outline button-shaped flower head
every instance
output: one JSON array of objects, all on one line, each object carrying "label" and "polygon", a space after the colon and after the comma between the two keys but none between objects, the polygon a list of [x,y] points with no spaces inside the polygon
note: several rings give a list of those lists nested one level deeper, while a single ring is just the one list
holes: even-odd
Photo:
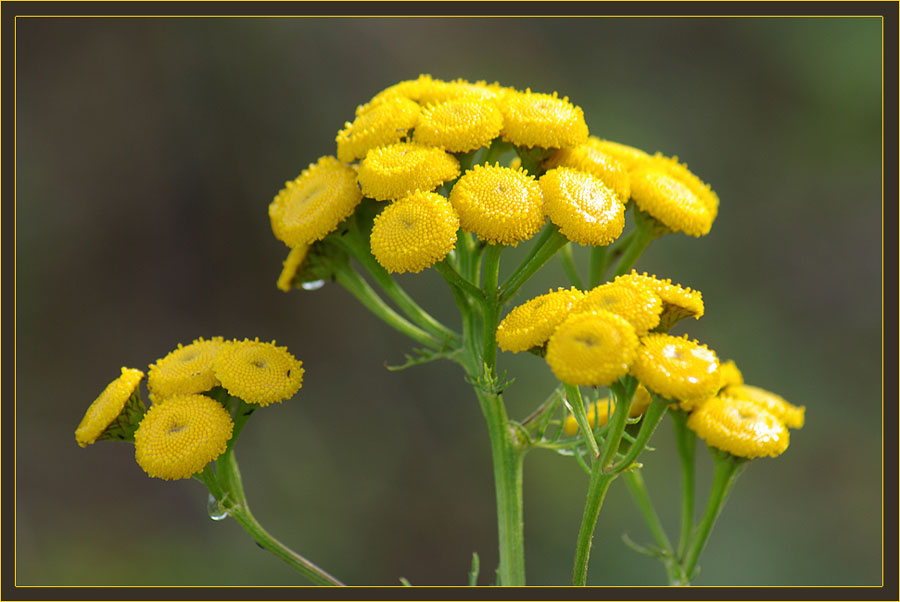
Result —
[{"label": "button-shaped flower head", "polygon": [[641,339],[640,347],[630,372],[647,388],[663,397],[680,401],[682,409],[688,409],[716,394],[719,388],[720,378],[718,370],[719,362],[715,353],[707,347],[684,337],[677,337],[660,333],[651,333]]},{"label": "button-shaped flower head", "polygon": [[678,163],[677,158],[668,158],[661,155],[657,155],[652,158],[637,165],[631,172],[631,195],[638,207],[671,230],[697,237],[708,234],[717,215],[719,201],[716,194],[684,165]]},{"label": "button-shaped flower head", "polygon": [[332,156],[324,156],[305,170],[294,180],[287,183],[268,207],[274,236],[290,247],[313,243],[336,229],[339,223],[352,214],[363,197],[356,180],[356,171]]},{"label": "button-shaped flower head", "polygon": [[370,149],[400,142],[417,123],[421,109],[417,103],[402,96],[398,96],[369,108],[358,115],[352,123],[347,122],[336,138],[338,160],[347,163],[364,158]]},{"label": "button-shaped flower head", "polygon": [[560,381],[573,385],[606,386],[628,373],[629,367],[634,360],[639,343],[633,326],[620,316],[603,310],[572,315],[557,328],[547,343],[546,360],[554,374]]},{"label": "button-shaped flower head", "polygon": [[531,176],[521,170],[515,170],[505,167],[476,165],[473,169],[466,172],[456,183],[451,191],[449,199],[460,217],[460,225],[464,231],[474,233],[482,240],[494,244],[515,246],[520,242],[531,238],[547,223],[543,211],[541,185]]},{"label": "button-shaped flower head", "polygon": [[578,312],[594,310],[606,310],[619,315],[626,319],[635,329],[640,337],[658,325],[663,305],[659,296],[651,289],[636,283],[630,283],[617,281],[602,284],[587,292],[582,299],[573,307],[573,312]]},{"label": "button-shaped flower head", "polygon": [[567,319],[574,304],[583,297],[583,293],[575,288],[565,289],[560,288],[556,291],[552,291],[529,300],[511,310],[498,326],[496,337],[498,345],[501,350],[517,353],[544,345],[559,325]]},{"label": "button-shaped flower head", "polygon": [[222,385],[230,394],[243,399],[246,403],[264,406],[291,398],[301,387],[303,374],[302,362],[298,360],[284,347],[276,346],[274,342],[269,343],[246,339],[242,341],[232,341],[225,343],[215,359],[214,366],[215,373]]},{"label": "button-shaped flower head", "polygon": [[134,434],[136,461],[149,476],[168,480],[189,478],[200,471],[224,452],[233,431],[233,422],[230,415],[220,403],[203,395],[175,395],[162,404],[155,404],[147,412]]},{"label": "button-shaped flower head", "polygon": [[676,323],[682,319],[689,317],[699,319],[704,313],[704,305],[701,292],[674,283],[669,279],[662,280],[654,276],[649,276],[645,273],[639,274],[633,270],[628,274],[616,277],[614,282],[635,284],[647,287],[658,295],[663,303],[658,330],[666,332]]},{"label": "button-shaped flower head", "polygon": [[725,397],[714,397],[704,402],[689,415],[687,425],[711,446],[737,456],[750,459],[765,456],[776,457],[785,451],[789,444],[789,431],[778,417],[761,406],[750,401]]},{"label": "button-shaped flower head", "polygon": [[726,387],[719,393],[719,397],[727,397],[752,402],[762,407],[780,419],[787,427],[798,429],[803,427],[805,420],[805,407],[793,405],[777,394],[755,386],[744,384],[734,384]]},{"label": "button-shaped flower head", "polygon": [[416,273],[444,259],[455,246],[459,227],[459,218],[449,201],[439,194],[420,191],[391,204],[375,217],[370,239],[372,252],[376,259],[387,271],[395,273],[412,272]]},{"label": "button-shaped flower head", "polygon": [[95,443],[107,429],[112,424],[118,420],[125,410],[127,402],[137,390],[144,374],[141,370],[122,367],[120,376],[110,383],[87,409],[81,422],[75,432],[76,442],[82,447]]},{"label": "button-shaped flower head", "polygon": [[498,136],[503,126],[503,117],[495,102],[471,97],[451,100],[428,106],[422,113],[415,130],[413,140],[419,143],[438,147],[454,153],[471,151],[490,144],[492,140]]},{"label": "button-shaped flower head", "polygon": [[540,179],[544,203],[544,212],[566,238],[581,245],[606,246],[618,238],[624,229],[624,206],[615,192],[601,180],[588,173],[567,167],[559,167],[546,172]]},{"label": "button-shaped flower head", "polygon": [[214,337],[208,341],[200,337],[185,347],[179,344],[177,348],[150,366],[148,374],[148,387],[152,402],[158,403],[175,394],[193,394],[208,391],[217,385],[218,381],[213,368],[213,363],[224,342],[223,337]]},{"label": "button-shaped flower head", "polygon": [[589,141],[576,147],[561,149],[554,152],[544,163],[545,168],[567,167],[588,173],[601,181],[615,193],[620,203],[626,204],[630,197],[630,177],[625,164],[615,157],[600,150]]},{"label": "button-shaped flower head", "polygon": [[377,200],[397,200],[418,191],[432,191],[445,182],[456,178],[459,174],[459,162],[454,156],[438,148],[415,143],[405,142],[371,149],[360,164],[358,173],[359,183],[364,195]]},{"label": "button-shaped flower head", "polygon": [[567,97],[560,98],[555,94],[532,93],[530,89],[523,92],[508,92],[501,97],[499,105],[504,117],[504,125],[501,138],[518,146],[526,147],[563,148],[576,146],[585,142],[589,134],[582,109],[572,104]]}]

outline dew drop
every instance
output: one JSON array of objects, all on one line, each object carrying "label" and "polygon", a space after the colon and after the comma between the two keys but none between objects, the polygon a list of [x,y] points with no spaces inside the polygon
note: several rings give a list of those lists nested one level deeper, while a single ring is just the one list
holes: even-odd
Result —
[{"label": "dew drop", "polygon": [[222,507],[217,499],[211,494],[208,497],[207,509],[209,517],[215,521],[221,521],[228,517],[229,513]]},{"label": "dew drop", "polygon": [[309,281],[301,283],[301,288],[305,290],[316,290],[322,288],[326,282],[323,280],[316,280],[314,281]]}]

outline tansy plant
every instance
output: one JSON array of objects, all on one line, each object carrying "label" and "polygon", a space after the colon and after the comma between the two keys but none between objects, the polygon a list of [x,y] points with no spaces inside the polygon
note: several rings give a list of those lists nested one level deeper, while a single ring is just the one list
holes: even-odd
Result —
[{"label": "tansy plant", "polygon": [[[499,556],[496,585],[524,585],[523,460],[530,450],[551,450],[578,463],[587,475],[586,499],[580,530],[574,535],[573,585],[585,585],[593,534],[608,487],[621,476],[653,537],[653,544],[625,543],[662,561],[670,585],[688,585],[698,572],[698,559],[735,480],[751,459],[780,456],[789,445],[789,430],[803,427],[804,410],[761,388],[746,384],[734,361],[723,362],[714,350],[686,335],[669,334],[678,321],[705,315],[701,292],[632,268],[654,239],[676,233],[697,237],[708,234],[720,208],[717,193],[677,159],[590,135],[581,109],[564,97],[480,82],[442,81],[425,75],[388,87],[363,104],[337,134],[335,153],[318,158],[278,192],[268,207],[272,232],[290,248],[276,286],[286,292],[337,282],[380,319],[418,344],[401,369],[439,359],[457,363],[473,389],[487,425],[495,483]],[[91,406],[75,435],[82,446],[103,438],[132,441],[139,466],[153,478],[201,480],[209,490],[212,516],[235,518],[258,542],[318,584],[341,583],[267,534],[249,512],[234,454],[234,444],[249,416],[259,407],[291,398],[302,385],[302,363],[276,344],[213,338],[181,346],[150,366],[146,379],[151,407],[145,411],[138,388],[145,374],[127,367]],[[674,429],[682,483],[680,528],[671,540],[655,511],[641,472],[652,433],[667,415]],[[502,394],[511,383],[497,371],[498,353],[528,352],[545,361],[558,384],[531,413],[519,419],[509,415]],[[434,269],[443,277],[459,311],[459,324],[448,326],[431,315],[403,289],[393,275]],[[570,282],[531,299],[517,300],[518,290],[556,254]],[[695,514],[695,452],[697,436],[706,441],[715,467],[704,510]],[[499,274],[504,249],[527,243],[525,257]],[[589,248],[587,274],[575,264],[572,243]],[[478,557],[474,554],[469,584],[478,583]]]}]

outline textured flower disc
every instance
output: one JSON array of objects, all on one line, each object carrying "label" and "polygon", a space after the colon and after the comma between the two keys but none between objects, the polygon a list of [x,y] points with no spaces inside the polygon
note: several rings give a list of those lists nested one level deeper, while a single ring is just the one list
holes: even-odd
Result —
[{"label": "textured flower disc", "polygon": [[544,162],[544,167],[551,169],[555,167],[569,167],[590,174],[601,181],[608,187],[614,191],[620,203],[626,204],[630,198],[630,178],[626,165],[610,154],[605,153],[588,142],[579,146],[557,150]]},{"label": "textured flower disc", "polygon": [[684,337],[677,337],[666,334],[651,333],[641,339],[641,344],[630,372],[645,386],[663,397],[680,401],[683,409],[690,409],[693,405],[715,395],[719,388],[719,363],[716,354],[705,346]]},{"label": "textured flower disc", "polygon": [[407,136],[408,131],[416,127],[421,109],[417,103],[407,98],[400,96],[379,104],[357,116],[352,123],[346,123],[344,129],[340,130],[336,138],[338,160],[347,163],[363,158],[370,149],[399,142]]},{"label": "textured flower disc", "polygon": [[152,406],[145,415],[134,435],[136,461],[149,476],[168,480],[188,478],[200,471],[224,452],[233,431],[233,422],[230,415],[219,402],[202,395],[175,395],[165,403]]},{"label": "textured flower disc", "polygon": [[439,194],[427,192],[418,192],[392,203],[375,217],[370,239],[372,252],[378,262],[389,272],[395,273],[412,272],[416,273],[444,259],[455,246],[459,227],[459,219],[449,201]]},{"label": "textured flower disc", "polygon": [[667,157],[658,153],[641,165],[651,169],[662,171],[678,181],[690,190],[708,210],[713,221],[716,217],[719,205],[719,199],[715,192],[697,176],[688,169],[687,165],[679,163],[677,157]]},{"label": "textured flower disc", "polygon": [[744,384],[743,376],[733,360],[729,360],[720,363],[720,390],[733,385],[740,385]]},{"label": "textured flower disc", "polygon": [[441,149],[414,143],[399,143],[370,150],[359,166],[359,184],[365,196],[378,200],[397,200],[418,191],[431,191],[443,183],[459,176],[459,163],[456,158]]},{"label": "textured flower disc", "polygon": [[625,208],[614,191],[601,180],[588,173],[567,167],[559,167],[546,172],[539,180],[544,198],[543,211],[569,240],[582,245],[607,246],[620,236],[624,228],[624,214]]},{"label": "textured flower disc", "polygon": [[156,403],[164,401],[173,394],[190,394],[206,392],[219,384],[213,369],[213,363],[225,340],[218,336],[206,341],[201,337],[185,347],[179,344],[177,348],[150,366],[148,374],[148,388],[151,394],[151,399]]},{"label": "textured flower disc", "polygon": [[598,286],[587,292],[582,300],[574,307],[573,311],[578,312],[594,310],[607,310],[622,316],[634,327],[638,335],[643,335],[658,325],[663,305],[659,296],[651,289],[636,283],[618,282],[610,282]]},{"label": "textured flower disc", "polygon": [[435,81],[430,75],[424,74],[413,80],[405,80],[392,85],[379,92],[367,103],[357,108],[357,115],[362,114],[386,102],[390,102],[398,98],[402,98],[414,101],[418,103],[427,90],[435,86]]},{"label": "textured flower disc", "polygon": [[305,170],[294,180],[286,183],[269,206],[270,221],[276,238],[293,248],[305,244],[309,244],[321,239],[336,229],[339,223],[352,214],[362,198],[356,179],[356,171],[331,156],[324,156]]},{"label": "textured flower disc", "polygon": [[305,260],[310,247],[310,244],[302,244],[292,248],[283,263],[283,267],[276,284],[278,289],[288,293],[291,289],[293,280]]},{"label": "textured flower disc", "polygon": [[[587,413],[588,423],[595,429],[606,425],[611,414],[616,407],[612,397],[601,399],[589,405]],[[629,411],[628,418],[635,418],[644,414],[652,401],[649,391],[640,384],[635,392]],[[569,413],[563,425],[563,430],[566,435],[575,435],[579,429],[575,416]]]},{"label": "textured flower disc", "polygon": [[704,305],[700,291],[695,291],[689,288],[672,283],[670,279],[662,280],[644,273],[640,274],[633,270],[629,273],[615,278],[615,282],[622,282],[642,285],[654,291],[661,299],[663,303],[663,309],[660,319],[659,330],[668,331],[675,323],[684,318],[691,317],[698,319],[704,314]]},{"label": "textured flower disc", "polygon": [[232,341],[227,343],[217,357],[214,366],[216,374],[222,385],[230,394],[240,398],[248,403],[264,406],[291,398],[301,387],[303,374],[302,362],[294,358],[285,347],[279,347],[272,343],[261,342],[256,340]]},{"label": "textured flower disc", "polygon": [[503,124],[502,114],[496,104],[490,100],[464,98],[446,101],[436,105],[432,105],[423,111],[414,133],[414,142],[439,147],[451,152],[466,152],[490,145],[491,141],[498,136]]},{"label": "textured flower disc", "polygon": [[743,384],[735,384],[726,387],[720,394],[721,397],[728,397],[748,401],[761,406],[781,420],[787,427],[799,429],[803,427],[805,420],[805,407],[793,405],[780,396],[776,394],[755,386]]},{"label": "textured flower disc", "polygon": [[789,432],[786,426],[773,414],[760,405],[744,400],[719,397],[714,397],[705,402],[688,416],[687,425],[711,446],[740,457],[751,458],[768,456],[775,457],[784,452],[789,444]]},{"label": "textured flower disc", "polygon": [[615,159],[627,170],[631,170],[643,162],[650,159],[651,155],[642,150],[623,144],[599,138],[594,136],[590,136],[586,144],[598,151]]},{"label": "textured flower disc", "polygon": [[638,207],[675,232],[680,232],[697,237],[708,234],[712,225],[714,216],[707,207],[693,191],[682,182],[660,169],[644,164],[631,172],[631,196]]},{"label": "textured flower disc", "polygon": [[120,376],[110,383],[87,409],[81,422],[75,432],[76,442],[82,447],[93,444],[103,433],[121,414],[128,400],[137,388],[144,375],[140,370],[122,367]]},{"label": "textured flower disc", "polygon": [[474,233],[482,240],[490,243],[515,246],[519,242],[529,239],[541,229],[546,222],[544,214],[541,187],[535,179],[521,170],[513,170],[505,167],[476,165],[473,170],[467,171],[455,184],[450,194],[450,200],[459,215],[463,231]]},{"label": "textured flower disc", "polygon": [[402,81],[383,90],[374,96],[368,103],[357,108],[357,115],[362,114],[382,104],[400,97],[417,102],[422,107],[432,104],[438,104],[449,100],[461,98],[484,99],[495,98],[505,89],[496,84],[489,85],[484,82],[471,83],[463,79],[454,80],[449,82],[433,78],[429,75],[420,75],[417,79]]},{"label": "textured flower disc", "polygon": [[497,327],[496,338],[498,345],[501,350],[515,353],[542,346],[550,337],[558,325],[566,319],[573,305],[583,297],[583,293],[575,288],[561,289],[538,296],[512,309]]},{"label": "textured flower disc", "polygon": [[561,148],[576,146],[585,142],[589,134],[582,109],[570,103],[566,97],[560,99],[556,93],[550,94],[535,93],[528,90],[525,92],[509,92],[503,95],[500,101],[500,107],[504,118],[503,139],[519,146],[526,147]]},{"label": "textured flower disc", "polygon": [[571,385],[602,386],[608,385],[627,373],[637,351],[639,342],[633,327],[624,318],[603,310],[587,313],[573,314],[557,328],[547,343],[546,360],[557,379]]}]

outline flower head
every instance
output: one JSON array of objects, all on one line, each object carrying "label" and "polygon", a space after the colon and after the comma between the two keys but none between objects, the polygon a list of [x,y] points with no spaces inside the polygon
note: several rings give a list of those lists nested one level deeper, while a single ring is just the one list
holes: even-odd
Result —
[{"label": "flower head", "polygon": [[715,395],[719,387],[719,362],[716,354],[705,346],[684,337],[679,337],[658,333],[651,333],[641,339],[641,344],[630,372],[645,386],[663,397],[678,400],[684,409],[689,409],[695,404]]},{"label": "flower head", "polygon": [[[615,408],[614,398],[609,397],[590,404],[587,413],[588,422],[593,429],[606,425],[610,416]],[[652,401],[649,391],[640,384],[635,392],[629,411],[628,418],[635,418],[644,414]],[[574,415],[569,414],[563,425],[563,432],[567,435],[573,435],[578,432],[578,425]]]},{"label": "flower head", "polygon": [[802,428],[805,421],[805,407],[793,405],[780,396],[776,394],[755,386],[743,384],[735,384],[725,387],[718,396],[742,400],[757,404],[773,414],[789,428]]},{"label": "flower head", "polygon": [[456,158],[441,149],[420,144],[404,142],[371,149],[360,164],[358,176],[361,189],[366,196],[379,200],[393,200],[402,198],[416,191],[431,191],[443,183],[459,176],[459,163]]},{"label": "flower head", "polygon": [[291,398],[301,387],[304,370],[301,362],[288,352],[287,347],[278,347],[274,343],[246,340],[232,341],[225,344],[215,360],[214,365],[215,373],[222,385],[230,394],[240,398],[248,403],[264,406]]},{"label": "flower head", "polygon": [[514,246],[536,234],[545,225],[541,188],[536,180],[521,170],[515,170],[497,165],[489,166],[477,165],[462,175],[452,189],[449,199],[459,215],[462,229],[476,234],[480,239],[495,244]]},{"label": "flower head", "polygon": [[200,471],[225,451],[233,430],[233,422],[230,415],[219,402],[202,395],[175,395],[165,403],[152,406],[135,432],[135,457],[138,464],[149,476],[168,480],[188,478]]},{"label": "flower head", "polygon": [[117,420],[125,408],[126,404],[138,387],[145,373],[139,370],[122,367],[120,376],[110,383],[106,387],[88,408],[75,432],[75,438],[80,447],[84,447],[97,441],[108,427]]},{"label": "flower head", "polygon": [[733,385],[742,385],[744,382],[742,374],[733,360],[728,360],[720,363],[720,390]]},{"label": "flower head", "polygon": [[639,284],[615,281],[600,285],[585,294],[584,298],[575,306],[573,311],[577,312],[595,310],[608,310],[621,316],[631,323],[640,336],[657,326],[662,308],[662,301],[653,290]]},{"label": "flower head", "polygon": [[310,246],[309,244],[302,244],[292,248],[283,263],[283,267],[276,284],[278,289],[288,293],[291,290],[293,281],[297,273],[307,256]]},{"label": "flower head", "polygon": [[503,116],[494,101],[465,98],[449,100],[436,105],[430,105],[423,111],[415,130],[413,140],[419,143],[439,147],[451,152],[465,152],[489,145],[492,140],[498,136],[503,125]]},{"label": "flower head", "polygon": [[561,148],[579,145],[588,139],[588,131],[582,109],[574,105],[565,97],[559,98],[556,93],[551,94],[534,93],[527,89],[526,92],[507,92],[500,100],[500,106],[504,119],[502,134],[503,139],[519,146],[528,147]]},{"label": "flower head", "polygon": [[417,273],[439,261],[443,260],[455,246],[459,227],[459,218],[449,201],[439,194],[420,191],[391,204],[375,217],[370,239],[372,252],[378,262],[387,270],[394,273],[411,272]]},{"label": "flower head", "polygon": [[586,144],[598,151],[618,161],[625,169],[629,171],[641,163],[652,157],[644,151],[627,145],[599,138],[594,136],[590,136]]},{"label": "flower head", "polygon": [[337,146],[337,156],[340,161],[347,163],[364,158],[370,149],[400,142],[417,123],[421,109],[417,103],[402,96],[397,96],[374,106],[358,115],[352,123],[346,123],[344,129],[340,130],[336,138]]},{"label": "flower head", "polygon": [[630,172],[631,179],[632,197],[639,208],[647,213],[673,231],[680,232],[697,237],[707,234],[710,230],[718,209],[718,198],[710,188],[675,159],[671,159],[660,155],[656,156],[641,163]]},{"label": "flower head", "polygon": [[293,181],[287,182],[269,206],[270,221],[275,237],[291,247],[308,244],[321,239],[337,228],[338,224],[351,214],[362,199],[362,195],[356,182],[356,171],[351,167],[344,165],[333,156],[324,156],[305,170]]},{"label": "flower head", "polygon": [[547,343],[546,360],[554,374],[561,381],[572,385],[603,386],[608,385],[627,373],[638,349],[638,338],[632,325],[619,315],[603,310],[570,315],[555,331]]},{"label": "flower head", "polygon": [[630,177],[625,164],[611,155],[600,150],[593,144],[587,142],[575,147],[560,149],[554,152],[544,163],[544,167],[551,169],[557,167],[569,167],[589,174],[600,180],[615,193],[620,203],[626,204],[630,197]]},{"label": "flower head", "polygon": [[749,458],[768,456],[775,457],[784,452],[789,444],[789,433],[787,427],[773,414],[760,405],[746,400],[723,397],[712,397],[690,413],[686,424],[711,446],[740,457]]},{"label": "flower head", "polygon": [[148,387],[153,401],[159,402],[174,394],[189,394],[206,392],[216,386],[219,382],[213,370],[213,363],[224,342],[223,337],[214,337],[208,341],[200,337],[185,347],[179,344],[177,348],[150,366],[148,374]]},{"label": "flower head", "polygon": [[625,208],[614,191],[601,180],[588,173],[567,167],[559,167],[548,171],[539,179],[544,201],[544,212],[568,239],[583,245],[604,246],[608,245],[621,235],[624,225],[624,214]]},{"label": "flower head", "polygon": [[693,317],[698,320],[704,313],[704,305],[700,291],[695,291],[689,288],[672,283],[670,279],[662,280],[644,273],[639,274],[633,269],[631,273],[616,277],[615,282],[638,284],[649,288],[659,296],[663,303],[658,330],[667,331],[682,318]]},{"label": "flower head", "polygon": [[498,95],[503,88],[498,85],[488,85],[483,82],[471,83],[462,79],[453,80],[449,82],[434,78],[424,73],[414,80],[406,80],[388,87],[377,94],[365,105],[357,109],[357,114],[361,114],[383,103],[401,97],[417,102],[422,107],[432,104],[437,104],[450,100],[461,98],[486,99],[492,98]]},{"label": "flower head", "polygon": [[550,291],[546,294],[540,295],[512,309],[497,327],[496,338],[498,345],[501,350],[515,353],[542,346],[550,337],[558,325],[566,319],[573,305],[583,297],[583,293],[575,288],[565,289],[560,288],[556,291]]}]

